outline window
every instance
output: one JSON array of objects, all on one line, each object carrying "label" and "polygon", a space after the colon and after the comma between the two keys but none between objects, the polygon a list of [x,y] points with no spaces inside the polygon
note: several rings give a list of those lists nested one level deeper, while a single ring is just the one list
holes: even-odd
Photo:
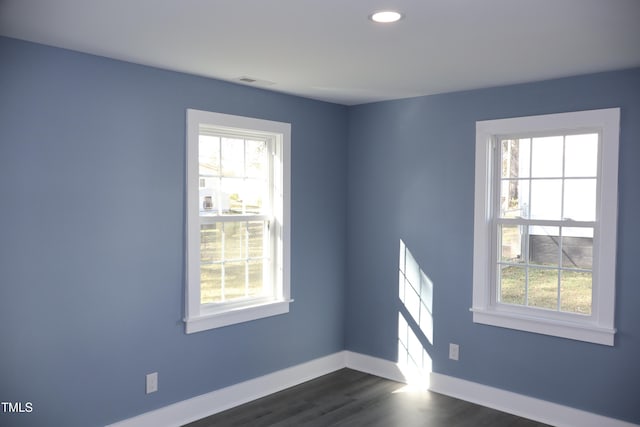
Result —
[{"label": "window", "polygon": [[188,109],[187,114],[187,153],[186,180],[187,184],[186,305],[186,332],[191,333],[288,312],[290,300],[289,276],[289,194],[290,124]]},{"label": "window", "polygon": [[608,345],[613,345],[615,331],[614,324],[619,115],[619,108],[476,122],[476,138],[473,303],[472,309],[474,322]]}]

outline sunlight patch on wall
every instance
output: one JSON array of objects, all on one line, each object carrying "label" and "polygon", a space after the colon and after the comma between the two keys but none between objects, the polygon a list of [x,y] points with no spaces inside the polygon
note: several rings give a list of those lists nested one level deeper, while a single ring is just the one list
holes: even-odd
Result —
[{"label": "sunlight patch on wall", "polygon": [[429,387],[429,375],[432,370],[432,360],[426,348],[433,345],[433,283],[421,268],[403,241],[400,239],[399,274],[399,298],[404,309],[399,310],[398,319],[398,364],[409,383]]}]

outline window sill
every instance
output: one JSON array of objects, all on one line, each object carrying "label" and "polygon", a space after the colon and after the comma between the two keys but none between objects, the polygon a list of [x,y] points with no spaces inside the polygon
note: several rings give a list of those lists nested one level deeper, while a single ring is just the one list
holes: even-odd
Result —
[{"label": "window sill", "polygon": [[563,320],[549,319],[509,312],[480,308],[471,308],[474,323],[477,323],[559,337],[610,346],[614,346],[614,337],[616,329],[602,327],[591,324],[572,322]]},{"label": "window sill", "polygon": [[237,307],[214,313],[207,313],[189,318],[185,319],[186,328],[185,331],[188,334],[250,321],[272,316],[288,313],[290,304],[294,300],[278,300],[254,305]]}]

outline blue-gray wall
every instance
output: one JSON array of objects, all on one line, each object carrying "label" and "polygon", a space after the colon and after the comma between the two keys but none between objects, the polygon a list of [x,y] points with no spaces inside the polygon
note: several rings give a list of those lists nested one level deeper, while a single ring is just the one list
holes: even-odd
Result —
[{"label": "blue-gray wall", "polygon": [[[434,344],[423,343],[433,359],[434,371],[640,423],[638,392],[640,385],[640,287],[632,269],[638,257],[640,158],[640,69],[515,86],[371,104],[349,108],[13,40],[0,37],[0,401],[33,401],[34,411],[27,415],[0,414],[0,424],[87,426],[104,425],[251,378],[345,349],[396,361],[398,313],[408,314],[398,301],[398,252],[401,238],[434,283]],[[616,342],[613,348],[472,324],[470,311],[475,120],[608,107],[622,107]],[[290,314],[191,335],[183,334],[184,143],[186,107],[292,122],[292,291],[295,301]],[[159,371],[159,392],[144,395],[144,374]],[[447,360],[448,342],[461,344],[459,363]]]},{"label": "blue-gray wall", "polygon": [[[344,349],[344,293],[346,273],[346,168],[347,116],[346,107],[115,61],[0,37],[0,401],[33,402],[33,413],[16,415],[0,414],[0,426],[97,426],[107,424],[251,378],[256,377]],[[186,336],[183,322],[185,125],[186,107],[288,122],[292,123],[292,213],[291,284],[294,301],[289,314]],[[159,392],[149,395],[144,394],[146,373],[159,371]]]},{"label": "blue-gray wall", "polygon": [[[398,264],[399,240],[403,240],[422,269],[434,283],[433,311],[434,323],[434,343],[429,343],[413,323],[416,334],[433,360],[434,371],[640,424],[640,288],[635,268],[640,258],[638,211],[640,207],[640,69],[527,84],[356,106],[349,109],[348,210],[348,276],[346,322],[346,349],[396,361],[398,313],[408,316],[398,299]],[[602,108],[621,107],[621,118],[616,325],[618,329],[614,347],[610,347],[474,324],[470,311],[472,294],[475,121],[481,120]],[[448,361],[449,342],[460,344],[460,361]]]}]

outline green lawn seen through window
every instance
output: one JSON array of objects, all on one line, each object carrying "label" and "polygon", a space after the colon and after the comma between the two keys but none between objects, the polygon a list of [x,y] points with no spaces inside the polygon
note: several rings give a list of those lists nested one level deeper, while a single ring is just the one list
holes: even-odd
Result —
[{"label": "green lawn seen through window", "polygon": [[[529,268],[528,277],[528,290],[526,277],[525,268],[517,266],[504,266],[501,270],[500,302],[508,304],[523,305],[533,307],[587,315],[591,314],[592,294],[592,276],[590,272],[563,270],[559,274],[558,269]],[[557,291],[560,281],[560,292]]]}]

